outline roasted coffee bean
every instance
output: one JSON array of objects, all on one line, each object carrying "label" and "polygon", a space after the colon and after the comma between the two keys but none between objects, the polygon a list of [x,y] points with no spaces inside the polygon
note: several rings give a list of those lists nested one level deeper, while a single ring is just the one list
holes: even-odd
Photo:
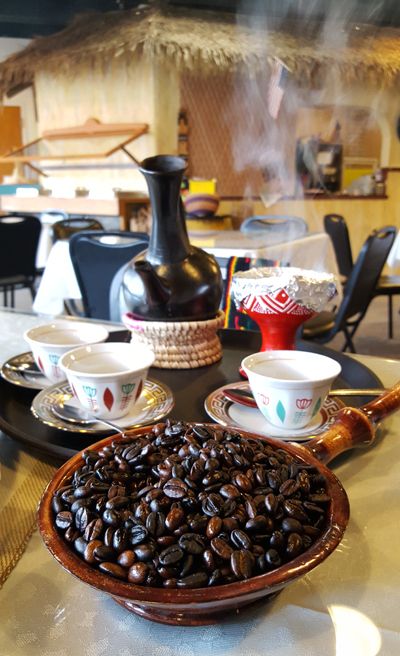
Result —
[{"label": "roasted coffee bean", "polygon": [[224,484],[220,489],[219,493],[224,497],[228,499],[236,499],[240,497],[241,495],[240,491],[234,486],[236,485],[228,484]]},{"label": "roasted coffee bean", "polygon": [[143,525],[137,524],[131,528],[129,536],[130,543],[134,546],[139,544],[143,542],[147,539],[148,535],[148,531]]},{"label": "roasted coffee bean", "polygon": [[59,512],[56,516],[55,521],[57,528],[64,530],[68,529],[72,524],[74,519],[73,516],[72,512],[64,510],[64,511]]},{"label": "roasted coffee bean", "polygon": [[108,499],[111,499],[117,497],[126,497],[126,490],[125,486],[116,485],[114,484],[108,489],[107,493]]},{"label": "roasted coffee bean", "polygon": [[192,588],[203,587],[208,584],[208,575],[204,572],[196,572],[184,577],[177,580],[177,587],[184,588]]},{"label": "roasted coffee bean", "polygon": [[52,505],[55,523],[65,539],[87,563],[110,575],[142,585],[183,588],[225,584],[269,571],[289,561],[310,547],[328,524],[327,512],[330,501],[324,476],[314,467],[299,462],[284,449],[242,437],[238,433],[221,428],[197,426],[169,420],[152,428],[147,434],[130,439],[115,439],[100,451],[86,450],[83,463],[53,496]]},{"label": "roasted coffee bean", "polygon": [[224,560],[228,560],[231,556],[233,550],[231,546],[223,539],[218,537],[211,540],[211,548],[218,556]]},{"label": "roasted coffee bean", "polygon": [[145,580],[149,571],[149,567],[146,563],[142,562],[138,562],[133,564],[129,569],[128,574],[128,581],[137,584],[142,584]]},{"label": "roasted coffee bean", "polygon": [[321,532],[320,529],[314,526],[310,525],[303,525],[303,532],[308,536],[314,539],[315,539],[319,536]]},{"label": "roasted coffee bean", "polygon": [[74,547],[77,552],[82,555],[84,554],[86,548],[88,543],[87,542],[83,537],[79,537],[74,540]]},{"label": "roasted coffee bean", "polygon": [[181,535],[179,539],[179,546],[186,552],[194,555],[198,555],[204,552],[205,544],[204,538],[200,535],[195,533],[186,533]]},{"label": "roasted coffee bean", "polygon": [[271,547],[272,547],[279,551],[282,549],[285,543],[285,539],[283,533],[280,531],[274,531],[271,536],[270,539],[270,543]]},{"label": "roasted coffee bean", "polygon": [[165,580],[177,577],[179,572],[178,571],[177,567],[167,567],[158,565],[157,568],[157,572],[160,577]]},{"label": "roasted coffee bean", "polygon": [[300,504],[295,503],[295,500],[285,500],[282,505],[284,510],[286,514],[293,518],[298,520],[300,522],[309,522],[309,517],[305,512]]},{"label": "roasted coffee bean", "polygon": [[298,555],[302,551],[303,545],[302,537],[297,533],[291,533],[288,538],[287,543],[286,549],[286,553],[292,558]]},{"label": "roasted coffee bean", "polygon": [[221,518],[217,516],[212,516],[208,521],[206,530],[206,534],[209,539],[211,539],[215,537],[221,532],[223,523]]},{"label": "roasted coffee bean", "polygon": [[244,549],[233,551],[230,558],[230,562],[232,570],[236,577],[240,579],[247,579],[252,576],[254,559],[250,551]]},{"label": "roasted coffee bean", "polygon": [[187,554],[182,564],[182,567],[180,573],[180,578],[185,577],[190,573],[193,568],[195,560],[195,557],[191,554]]},{"label": "roasted coffee bean", "polygon": [[331,500],[329,495],[325,493],[316,493],[310,494],[309,498],[312,503],[328,504]]},{"label": "roasted coffee bean", "polygon": [[147,562],[153,558],[155,554],[155,549],[153,545],[149,543],[145,543],[147,544],[142,544],[135,547],[134,549],[135,555],[136,553],[137,560]]},{"label": "roasted coffee bean", "polygon": [[222,582],[222,577],[221,570],[219,569],[215,569],[209,578],[208,583],[209,586],[216,585]]},{"label": "roasted coffee bean", "polygon": [[90,540],[86,546],[83,556],[86,562],[92,564],[96,562],[95,551],[97,547],[102,546],[102,542],[99,540]]},{"label": "roasted coffee bean", "polygon": [[281,558],[279,554],[275,549],[271,548],[265,554],[265,561],[269,569],[273,569],[278,567],[282,564]]},{"label": "roasted coffee bean", "polygon": [[125,507],[126,507],[129,502],[129,498],[125,496],[114,496],[106,502],[106,508],[109,509],[114,509],[112,510],[119,509]]},{"label": "roasted coffee bean", "polygon": [[54,512],[56,514],[62,511],[66,508],[65,504],[61,498],[57,496],[53,496],[52,503],[52,508]]},{"label": "roasted coffee bean", "polygon": [[101,571],[114,577],[123,580],[127,578],[127,574],[125,569],[119,565],[115,563],[109,562],[101,562],[98,567]]},{"label": "roasted coffee bean", "polygon": [[308,501],[304,501],[303,504],[304,508],[312,515],[322,515],[325,513],[324,512],[323,508],[314,503]]},{"label": "roasted coffee bean", "polygon": [[172,498],[178,499],[183,498],[186,494],[187,490],[187,486],[182,480],[172,478],[164,485],[163,489],[164,493],[167,497]]},{"label": "roasted coffee bean", "polygon": [[118,526],[120,519],[120,517],[117,511],[111,509],[107,509],[103,511],[102,517],[103,521],[108,525],[114,526]]},{"label": "roasted coffee bean", "polygon": [[302,533],[303,531],[303,527],[301,523],[297,520],[293,518],[289,517],[291,518],[287,518],[283,519],[281,524],[283,532],[290,533],[294,532],[297,533]]},{"label": "roasted coffee bean", "polygon": [[103,561],[114,560],[116,555],[116,554],[114,550],[111,546],[107,546],[103,544],[101,544],[95,547],[97,548],[94,551],[94,555],[97,561]]},{"label": "roasted coffee bean", "polygon": [[168,547],[159,554],[159,562],[163,565],[169,566],[174,564],[181,560],[184,556],[184,551],[179,545],[175,544]]},{"label": "roasted coffee bean", "polygon": [[222,527],[224,531],[229,533],[237,528],[238,528],[239,524],[238,520],[234,517],[233,516],[231,517],[224,517],[222,521]]},{"label": "roasted coffee bean", "polygon": [[243,531],[239,529],[231,531],[230,539],[234,546],[240,549],[245,549],[249,550],[252,546],[252,542],[249,536]]},{"label": "roasted coffee bean", "polygon": [[202,503],[202,510],[206,515],[211,517],[217,515],[222,511],[224,503],[222,498],[219,494],[215,493],[210,493]]},{"label": "roasted coffee bean", "polygon": [[148,531],[152,536],[157,537],[163,534],[165,530],[165,517],[163,513],[159,512],[150,512],[146,519],[146,527]]},{"label": "roasted coffee bean", "polygon": [[80,536],[79,532],[74,526],[70,526],[64,533],[64,537],[67,542],[73,542]]},{"label": "roasted coffee bean", "polygon": [[117,528],[113,535],[112,546],[117,552],[121,552],[128,548],[129,542],[127,531],[123,528]]},{"label": "roasted coffee bean", "polygon": [[273,516],[275,515],[278,507],[278,500],[276,496],[276,495],[271,492],[272,493],[268,493],[265,497],[265,505],[267,512]]},{"label": "roasted coffee bean", "polygon": [[84,533],[84,537],[86,541],[94,540],[99,538],[103,531],[103,525],[104,527],[103,521],[99,518],[92,520],[86,527]]},{"label": "roasted coffee bean", "polygon": [[265,533],[273,530],[273,521],[268,517],[264,515],[257,515],[253,518],[248,520],[245,525],[246,530],[252,533],[255,532],[260,532]]},{"label": "roasted coffee bean", "polygon": [[93,517],[92,513],[85,507],[79,507],[75,514],[75,525],[78,530],[82,532],[86,529],[87,525],[89,524]]},{"label": "roasted coffee bean", "polygon": [[[293,495],[298,491],[299,487],[299,486],[298,482],[292,479],[287,479],[280,485],[279,489],[280,495],[281,493],[284,497],[288,497]],[[282,479],[282,475],[281,473],[281,477]]]},{"label": "roasted coffee bean", "polygon": [[188,524],[191,530],[197,533],[201,533],[205,532],[208,524],[208,520],[205,516],[198,514],[195,515],[195,516],[188,519]]},{"label": "roasted coffee bean", "polygon": [[136,561],[136,555],[133,550],[126,550],[119,554],[117,560],[118,564],[125,568],[130,568]]},{"label": "roasted coffee bean", "polygon": [[247,514],[250,519],[253,519],[257,514],[257,509],[255,505],[252,500],[248,499],[247,499],[245,503],[245,509]]},{"label": "roasted coffee bean", "polygon": [[207,429],[207,428],[200,426],[195,426],[197,425],[193,426],[193,433],[201,440],[206,440],[212,438],[212,433],[211,435]]},{"label": "roasted coffee bean", "polygon": [[206,569],[211,571],[215,569],[215,557],[213,551],[210,549],[206,549],[203,553],[203,561],[206,568]]},{"label": "roasted coffee bean", "polygon": [[114,534],[116,530],[116,528],[111,526],[108,526],[105,531],[103,541],[104,539],[104,544],[107,546],[112,546],[113,544]]},{"label": "roasted coffee bean", "polygon": [[243,492],[250,493],[253,487],[251,482],[247,476],[246,475],[242,473],[237,473],[239,474],[236,474],[233,480],[235,485]]}]

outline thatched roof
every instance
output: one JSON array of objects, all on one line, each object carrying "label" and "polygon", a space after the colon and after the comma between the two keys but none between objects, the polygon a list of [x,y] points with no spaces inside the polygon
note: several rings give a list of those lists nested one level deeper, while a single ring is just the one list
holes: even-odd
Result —
[{"label": "thatched roof", "polygon": [[[295,30],[289,25],[266,31],[264,25],[239,24],[235,16],[212,12],[170,11],[163,13],[149,9],[133,10],[103,13],[92,13],[80,15],[65,29],[53,35],[36,39],[27,47],[0,64],[0,93],[31,82],[38,70],[75,73],[84,65],[102,65],[114,58],[144,54],[169,60],[176,66],[197,70],[216,69],[232,69],[243,66],[262,70],[276,58],[281,59],[298,79],[310,79],[328,67],[336,70],[347,80],[366,80],[384,86],[396,83],[400,72],[400,31],[393,29],[380,29],[362,26],[352,31],[350,37],[339,36],[345,43],[339,46],[337,42],[321,42],[321,27]],[[332,38],[335,27],[327,31]]]}]

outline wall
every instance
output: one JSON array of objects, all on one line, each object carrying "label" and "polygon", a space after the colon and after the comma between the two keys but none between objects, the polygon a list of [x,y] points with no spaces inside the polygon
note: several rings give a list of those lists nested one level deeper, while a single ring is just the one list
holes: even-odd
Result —
[{"label": "wall", "polygon": [[[149,123],[149,132],[131,143],[126,148],[139,160],[162,151],[169,152],[176,149],[177,87],[173,73],[145,60],[135,62],[122,57],[96,69],[81,67],[74,74],[61,71],[59,75],[42,72],[37,75],[35,81],[38,115],[38,129],[41,134],[44,130],[81,125],[91,116],[104,123]],[[85,186],[102,193],[110,192],[115,188],[145,190],[146,186],[142,175],[132,167],[132,161],[122,153],[117,153],[108,158],[93,162],[99,167],[94,169],[70,168],[52,173],[45,183],[49,187],[56,186],[57,180],[62,180],[64,187],[68,180],[72,187]],[[58,141],[52,146],[53,151],[85,153],[89,151],[104,152],[119,139],[91,140],[72,143]]]},{"label": "wall", "polygon": [[[37,127],[35,103],[33,88],[30,87],[10,97],[4,96],[2,104],[6,106],[13,106],[20,107],[21,117],[21,132],[22,144],[37,138]],[[28,45],[30,41],[29,39],[23,39],[0,37],[0,62]],[[37,176],[29,169],[25,167],[24,171],[24,175],[29,178],[33,177],[36,181]],[[12,175],[5,178],[5,183],[8,179],[13,180],[14,176]]]}]

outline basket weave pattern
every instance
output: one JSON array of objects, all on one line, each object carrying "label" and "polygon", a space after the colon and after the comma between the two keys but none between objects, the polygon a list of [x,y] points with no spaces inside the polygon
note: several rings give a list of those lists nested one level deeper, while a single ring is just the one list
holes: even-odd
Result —
[{"label": "basket weave pattern", "polygon": [[224,313],[220,310],[214,319],[199,321],[166,322],[158,321],[145,321],[132,318],[129,314],[123,316],[123,320],[126,326],[131,332],[131,342],[135,344],[146,345],[154,351],[156,358],[153,366],[168,369],[190,369],[209,365],[221,359],[222,355],[222,349],[220,340],[217,334],[218,329],[222,328],[224,323]]}]

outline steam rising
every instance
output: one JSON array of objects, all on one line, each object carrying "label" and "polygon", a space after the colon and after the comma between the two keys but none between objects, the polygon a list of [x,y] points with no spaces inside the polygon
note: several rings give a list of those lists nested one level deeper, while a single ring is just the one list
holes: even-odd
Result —
[{"label": "steam rising", "polygon": [[[261,71],[242,72],[237,74],[233,103],[227,111],[229,124],[237,126],[233,141],[234,166],[238,172],[250,167],[262,172],[265,182],[263,190],[247,188],[248,195],[261,194],[267,208],[281,196],[287,196],[299,191],[295,173],[295,150],[296,124],[299,107],[318,107],[325,104],[334,106],[332,124],[327,124],[323,134],[316,134],[316,138],[332,142],[334,130],[340,123],[335,115],[335,109],[344,105],[357,104],[350,100],[351,93],[342,81],[339,66],[324,67],[311,84],[309,80],[301,80],[295,70],[289,72],[277,121],[268,112],[268,96],[270,89],[271,71],[274,65],[274,52],[270,45],[275,31],[297,32],[302,40],[306,39],[315,56],[323,62],[327,55],[338,58],[353,38],[364,31],[366,25],[358,23],[378,22],[383,14],[384,2],[372,0],[360,4],[359,0],[333,0],[323,3],[325,12],[321,14],[321,0],[301,0],[295,5],[297,12],[293,11],[294,3],[287,0],[275,0],[271,2],[246,0],[241,3],[237,16],[238,30],[248,28],[265,31],[265,68]],[[361,132],[374,118],[374,112],[381,99],[378,92],[373,106],[363,114],[363,119],[358,126],[359,133],[352,138],[357,139]],[[311,120],[303,137],[311,137],[315,132],[315,123]],[[239,106],[244,108],[245,121],[235,118],[235,109]],[[371,35],[374,29],[370,27],[365,36]]]}]

